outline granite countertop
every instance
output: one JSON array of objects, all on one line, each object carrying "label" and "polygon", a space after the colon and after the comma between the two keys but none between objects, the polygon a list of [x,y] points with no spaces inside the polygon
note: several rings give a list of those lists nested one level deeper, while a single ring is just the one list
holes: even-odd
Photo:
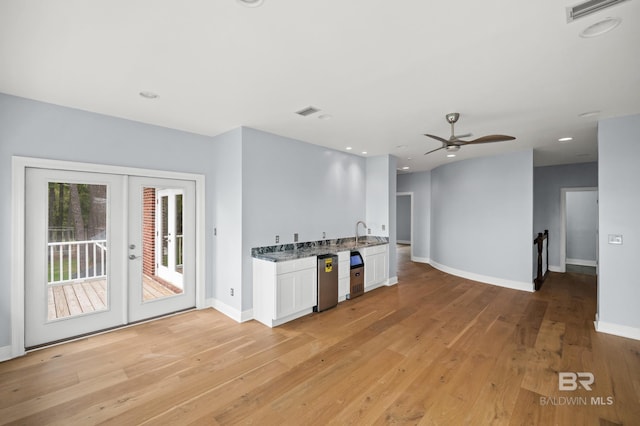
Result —
[{"label": "granite countertop", "polygon": [[374,237],[369,236],[360,238],[357,246],[353,237],[349,238],[301,243],[271,246],[252,248],[252,257],[258,259],[274,262],[278,262],[298,259],[326,254],[337,254],[338,252],[356,250],[372,246],[388,244],[388,237]]}]

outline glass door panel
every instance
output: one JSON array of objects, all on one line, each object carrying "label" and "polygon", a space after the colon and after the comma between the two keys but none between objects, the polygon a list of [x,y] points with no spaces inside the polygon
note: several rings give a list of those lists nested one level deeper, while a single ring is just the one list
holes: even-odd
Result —
[{"label": "glass door panel", "polygon": [[177,311],[195,306],[195,261],[193,257],[195,252],[195,183],[191,181],[138,177],[129,177],[129,248],[130,316],[133,321]]},{"label": "glass door panel", "polygon": [[48,320],[52,320],[104,310],[109,308],[108,272],[107,205],[107,185],[61,182],[48,182],[47,230],[48,276],[47,283],[48,305]]},{"label": "glass door panel", "polygon": [[26,184],[25,298],[26,302],[25,331],[26,346],[30,347],[115,326],[124,323],[124,311],[122,307],[124,263],[118,257],[118,250],[122,253],[122,244],[124,240],[122,176],[40,169],[27,169]]}]

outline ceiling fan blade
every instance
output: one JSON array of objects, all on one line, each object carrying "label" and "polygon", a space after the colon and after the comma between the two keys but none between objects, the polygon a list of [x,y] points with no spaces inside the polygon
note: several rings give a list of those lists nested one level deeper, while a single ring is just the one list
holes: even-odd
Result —
[{"label": "ceiling fan blade", "polygon": [[425,153],[424,155],[426,155],[440,150],[445,148],[447,146],[442,146],[442,147],[435,149]]},{"label": "ceiling fan blade", "polygon": [[426,136],[435,139],[441,142],[446,145],[449,141],[438,136],[427,134],[424,135]]},{"label": "ceiling fan blade", "polygon": [[464,141],[464,144],[475,144],[486,143],[506,141],[513,140],[515,139],[515,137],[506,135],[488,135],[469,141]]}]

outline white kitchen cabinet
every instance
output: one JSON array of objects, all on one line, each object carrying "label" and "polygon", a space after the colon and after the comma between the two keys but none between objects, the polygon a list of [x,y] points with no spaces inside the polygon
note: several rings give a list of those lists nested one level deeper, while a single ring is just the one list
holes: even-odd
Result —
[{"label": "white kitchen cabinet", "polygon": [[269,327],[273,327],[303,316],[312,312],[317,300],[317,281],[316,256],[287,261],[275,262],[253,258],[253,274],[254,318]]},{"label": "white kitchen cabinet", "polygon": [[342,301],[346,300],[346,296],[350,290],[350,251],[343,251],[338,253],[338,300]]},{"label": "white kitchen cabinet", "polygon": [[363,248],[359,250],[363,257],[365,269],[365,291],[368,291],[381,285],[386,285],[388,280],[388,244],[380,245]]}]

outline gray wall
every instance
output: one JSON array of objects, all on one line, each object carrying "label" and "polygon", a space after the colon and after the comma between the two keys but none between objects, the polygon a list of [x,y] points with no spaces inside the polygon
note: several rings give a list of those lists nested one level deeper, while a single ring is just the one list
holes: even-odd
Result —
[{"label": "gray wall", "polygon": [[566,218],[567,222],[566,233],[566,255],[567,263],[584,264],[595,264],[596,259],[597,241],[598,212],[597,197],[597,191],[572,191],[566,193]]},{"label": "gray wall", "polygon": [[[211,213],[214,203],[213,169],[214,145],[211,138],[183,132],[28,100],[0,93],[0,198],[5,201],[0,208],[0,262],[0,347],[10,345],[11,341],[10,333],[11,239],[11,186],[11,156],[39,157],[51,159],[204,174],[206,181],[206,210]],[[213,263],[206,262],[206,291],[208,295],[213,294]],[[207,217],[207,228],[205,234],[206,253],[212,253],[213,241],[212,222]]]},{"label": "gray wall", "polygon": [[430,247],[431,207],[431,171],[417,173],[401,174],[397,176],[397,192],[413,192],[413,198],[414,207],[413,216],[413,230],[412,253],[415,259],[424,262],[428,262],[430,258]]},{"label": "gray wall", "polygon": [[520,283],[531,283],[532,272],[533,174],[533,151],[523,151],[510,154],[479,158],[451,163],[432,170],[431,177],[431,259],[439,264],[462,271]]},{"label": "gray wall", "polygon": [[411,242],[411,195],[397,195],[397,224],[396,228],[397,232],[396,235],[398,242]]},{"label": "gray wall", "polygon": [[[637,265],[640,258],[640,228],[639,224],[640,200],[640,168],[637,163],[640,158],[640,115],[601,120],[598,131],[599,178],[599,258],[598,307],[599,321],[635,328],[636,336],[640,336],[640,310],[638,306],[640,299],[640,282]],[[623,235],[623,245],[608,244],[608,234]]]},{"label": "gray wall", "polygon": [[[206,266],[206,297],[215,299],[240,312],[249,310],[252,306],[252,273],[250,252],[252,247],[274,244],[275,235],[281,235],[280,243],[293,242],[293,233],[299,233],[300,241],[320,240],[324,231],[329,238],[354,236],[356,221],[366,217],[366,162],[363,158],[248,128],[240,128],[215,137],[208,137],[0,94],[0,195],[6,200],[11,200],[11,156],[23,156],[203,174],[206,187],[206,227],[204,231],[207,257]],[[11,204],[7,202],[0,207],[0,228],[4,237],[0,242],[0,347],[10,345]],[[386,174],[386,183],[380,187],[383,192],[372,195],[388,201],[382,212],[371,214],[385,219],[392,248],[395,241],[395,158],[386,156],[379,162]],[[390,250],[390,274],[395,275],[395,250]]]},{"label": "gray wall", "polygon": [[299,233],[299,241],[313,241],[322,239],[323,231],[328,239],[355,235],[355,224],[366,217],[365,204],[366,163],[364,158],[249,128],[242,128],[242,236],[243,278],[242,309],[247,310],[253,306],[252,293],[251,248],[275,244],[275,235],[279,235],[281,244],[292,243],[294,233]]},{"label": "gray wall", "polygon": [[541,167],[534,168],[534,232],[544,232],[545,228],[549,230],[549,266],[557,270],[561,269],[560,260],[561,205],[561,188],[582,187],[598,187],[598,163],[587,163]]},{"label": "gray wall", "polygon": [[[208,184],[212,185],[215,198],[213,205],[212,220],[217,234],[214,238],[213,252],[206,253],[215,269],[215,283],[211,294],[207,293],[207,297],[212,297],[241,313],[243,292],[242,285],[243,270],[242,257],[243,253],[242,240],[242,207],[242,129],[239,128],[213,138],[215,139],[213,160],[214,178]],[[230,296],[232,287],[234,291],[234,296]]]}]

